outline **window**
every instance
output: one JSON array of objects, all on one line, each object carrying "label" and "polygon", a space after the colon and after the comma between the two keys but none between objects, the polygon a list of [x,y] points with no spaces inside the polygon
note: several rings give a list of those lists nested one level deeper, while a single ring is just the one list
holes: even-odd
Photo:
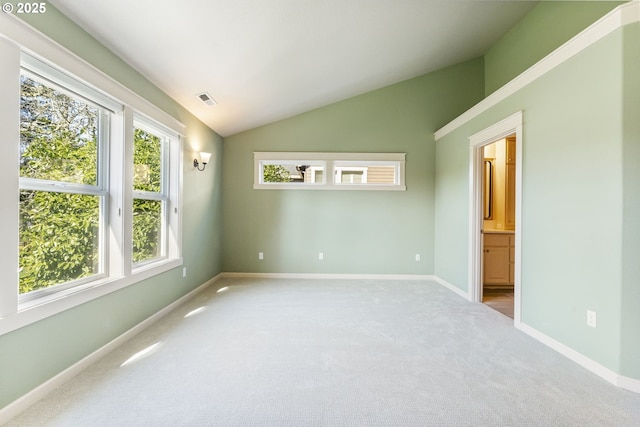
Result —
[{"label": "window", "polygon": [[352,184],[382,186],[395,186],[400,185],[400,173],[402,169],[397,162],[381,161],[375,161],[338,161],[334,162],[335,170],[335,184],[341,185],[348,184]]},{"label": "window", "polygon": [[405,190],[404,173],[405,153],[301,153],[279,152],[254,152],[254,189],[314,189],[337,190]]},{"label": "window", "polygon": [[[104,274],[105,246],[104,242],[106,197],[106,178],[107,159],[103,154],[108,143],[109,113],[107,109],[76,94],[23,67],[20,78],[20,163],[19,294],[42,293],[52,287],[78,283]],[[83,91],[78,85],[75,90]]]},{"label": "window", "polygon": [[166,256],[166,225],[168,196],[167,189],[167,158],[166,151],[169,138],[164,136],[158,131],[136,122],[134,129],[134,149],[133,158],[134,168],[133,191],[133,263],[140,263]]},{"label": "window", "polygon": [[312,160],[299,160],[295,161],[279,160],[273,161],[265,160],[261,165],[261,184],[268,185],[278,185],[284,183],[304,185],[311,185],[324,184],[325,174],[324,172],[326,167],[324,162]]},{"label": "window", "polygon": [[368,175],[368,167],[363,167],[344,166],[342,167],[335,167],[335,184],[358,184],[367,183]]},{"label": "window", "polygon": [[[0,133],[3,142],[0,146],[0,172],[6,185],[0,187],[0,194],[4,200],[17,200],[0,207],[4,217],[0,224],[3,279],[0,283],[0,334],[16,329],[181,265],[181,242],[182,134],[185,127],[128,90],[65,51],[57,51],[53,56],[63,59],[81,78],[63,71],[20,51],[18,44],[0,44],[3,57],[0,67],[1,75],[17,77],[0,79],[0,91],[3,101],[0,110]],[[54,48],[45,41],[40,48],[33,46],[28,50],[46,55]]]}]

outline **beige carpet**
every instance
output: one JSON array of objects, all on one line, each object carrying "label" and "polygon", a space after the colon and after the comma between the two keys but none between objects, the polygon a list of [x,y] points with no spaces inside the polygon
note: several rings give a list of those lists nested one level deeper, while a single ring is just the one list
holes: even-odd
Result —
[{"label": "beige carpet", "polygon": [[484,305],[470,303],[435,283],[424,281],[269,280],[225,279],[201,294],[88,369],[11,422],[10,426],[446,426],[640,426],[640,395],[616,388],[512,327],[512,320]]}]

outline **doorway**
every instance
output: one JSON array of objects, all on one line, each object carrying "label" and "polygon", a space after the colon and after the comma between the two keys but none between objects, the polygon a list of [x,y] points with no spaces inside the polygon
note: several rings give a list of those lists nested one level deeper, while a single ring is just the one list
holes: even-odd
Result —
[{"label": "doorway", "polygon": [[481,147],[483,162],[483,177],[482,190],[483,210],[482,243],[482,295],[481,302],[513,319],[514,315],[514,278],[515,218],[515,178],[516,156],[516,135],[512,134]]},{"label": "doorway", "polygon": [[484,303],[513,318],[515,325],[519,325],[521,312],[520,265],[521,208],[522,146],[522,112],[517,113],[470,137],[470,208],[469,270],[470,294],[472,301]]}]

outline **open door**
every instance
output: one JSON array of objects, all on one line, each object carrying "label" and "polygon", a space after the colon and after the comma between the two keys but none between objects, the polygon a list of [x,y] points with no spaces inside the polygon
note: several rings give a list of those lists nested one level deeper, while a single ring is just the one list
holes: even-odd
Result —
[{"label": "open door", "polygon": [[[470,219],[469,252],[469,279],[471,301],[483,302],[484,283],[493,283],[497,288],[513,286],[513,317],[515,325],[519,325],[521,314],[520,261],[521,224],[522,113],[519,112],[470,137]],[[500,140],[504,145],[504,159],[499,159],[497,155],[485,155],[485,148]],[[496,183],[498,179],[504,180],[500,191],[502,200],[497,200]],[[503,172],[495,167],[502,161]],[[487,183],[489,175],[494,182]],[[508,150],[506,144],[511,144]],[[494,192],[489,196],[488,191]],[[490,166],[487,161],[493,162]]]}]

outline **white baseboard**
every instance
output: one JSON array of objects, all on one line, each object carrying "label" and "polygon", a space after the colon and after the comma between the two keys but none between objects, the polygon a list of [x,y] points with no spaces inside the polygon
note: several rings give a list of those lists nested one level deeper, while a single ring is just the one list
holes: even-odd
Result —
[{"label": "white baseboard", "polygon": [[103,346],[24,395],[9,404],[0,410],[0,425],[2,425],[34,404],[65,382],[72,378],[91,365],[151,325],[156,322],[176,308],[181,305],[206,288],[222,278],[222,274],[219,274],[177,300],[163,308]]},{"label": "white baseboard", "polygon": [[434,275],[420,275],[398,274],[336,274],[314,273],[263,273],[225,272],[220,274],[224,278],[255,278],[288,279],[322,279],[373,280],[429,280],[434,281],[469,301],[470,299],[469,293],[464,291],[452,284]]},{"label": "white baseboard", "polygon": [[464,291],[452,284],[437,276],[432,276],[432,280],[436,281],[436,282],[462,297],[471,302],[471,298],[469,293]]},{"label": "white baseboard", "polygon": [[328,280],[332,279],[371,280],[436,280],[435,276],[431,275],[392,274],[343,274],[321,273],[277,273],[259,272],[255,273],[233,272],[225,272],[220,274],[224,278],[262,278],[285,279],[319,279]]},{"label": "white baseboard", "polygon": [[[133,337],[212,284],[224,278],[276,278],[321,279],[410,280],[432,280],[464,298],[469,300],[469,294],[435,275],[357,274],[256,273],[224,272],[219,274],[192,291],[162,309],[84,358],[0,410],[0,425],[7,422],[44,397],[49,393]],[[525,324],[519,322],[516,327],[537,340],[557,351],[561,354],[611,383],[619,387],[635,392],[640,393],[640,380],[626,377],[618,374],[590,359],[580,353]]]},{"label": "white baseboard", "polygon": [[617,386],[636,393],[640,393],[640,380],[627,377],[618,374],[618,378],[616,384]]},{"label": "white baseboard", "polygon": [[[623,376],[609,369],[571,348],[542,333],[536,329],[519,321],[514,321],[514,327],[522,331],[535,339],[551,348],[569,359],[614,385],[636,393],[640,393],[640,380]],[[431,276],[431,279],[435,281],[466,299],[470,301],[470,294],[436,276]]]},{"label": "white baseboard", "polygon": [[571,348],[559,342],[530,326],[520,322],[516,327],[525,333],[563,355],[569,359],[602,378],[607,381],[619,387],[633,392],[640,393],[640,380],[635,379],[623,376],[603,366],[597,362],[591,359]]}]

